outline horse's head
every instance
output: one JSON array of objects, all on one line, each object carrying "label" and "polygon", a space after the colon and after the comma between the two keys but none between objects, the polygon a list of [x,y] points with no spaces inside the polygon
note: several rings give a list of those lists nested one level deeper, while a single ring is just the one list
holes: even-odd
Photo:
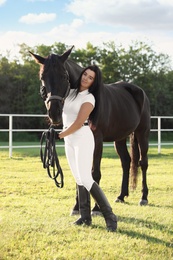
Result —
[{"label": "horse's head", "polygon": [[71,49],[67,50],[64,54],[60,55],[58,55],[52,54],[45,58],[35,54],[34,55],[31,51],[30,54],[35,58],[36,62],[40,64],[40,72],[41,88],[45,88],[46,97],[45,99],[45,103],[47,110],[49,118],[52,124],[56,124],[57,125],[62,123],[62,110],[64,101],[68,94],[70,89],[69,76],[64,64],[71,52],[73,47]]}]

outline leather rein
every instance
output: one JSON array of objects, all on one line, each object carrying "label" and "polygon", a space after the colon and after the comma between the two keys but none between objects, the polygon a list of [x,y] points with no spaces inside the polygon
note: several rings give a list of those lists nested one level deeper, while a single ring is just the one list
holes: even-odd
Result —
[{"label": "leather rein", "polygon": [[[64,185],[64,177],[62,169],[60,165],[58,155],[56,149],[56,137],[57,135],[55,130],[53,126],[50,126],[50,128],[42,133],[42,134],[40,142],[41,143],[40,154],[41,160],[43,164],[43,168],[47,169],[48,176],[55,181],[55,183],[58,188],[62,188]],[[43,145],[45,142],[45,147],[43,150]]]},{"label": "leather rein", "polygon": [[[53,125],[51,125],[49,129],[43,132],[41,137],[40,144],[41,142],[40,154],[41,160],[43,164],[43,168],[47,169],[48,176],[55,181],[55,183],[58,188],[62,188],[64,185],[64,177],[62,169],[60,165],[58,155],[56,149],[56,137],[57,135]],[[43,93],[41,95],[44,100],[46,100],[47,104],[53,100],[59,100],[63,103],[68,95],[70,90],[70,83],[68,80],[68,85],[64,97],[62,97],[58,95],[54,95],[50,96],[47,99],[46,87],[42,86]],[[45,147],[43,150],[43,145],[45,142]],[[51,173],[51,169],[52,167],[52,171]]]}]

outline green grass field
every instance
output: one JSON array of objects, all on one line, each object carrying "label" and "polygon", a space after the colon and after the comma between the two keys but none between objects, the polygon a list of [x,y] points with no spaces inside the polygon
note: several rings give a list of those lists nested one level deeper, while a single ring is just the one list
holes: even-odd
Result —
[{"label": "green grass field", "polygon": [[[93,223],[91,227],[79,227],[72,225],[77,217],[69,215],[75,200],[75,183],[68,166],[64,153],[64,148],[60,148],[58,152],[61,165],[63,169],[65,181],[65,187],[59,190],[48,176],[40,161],[39,154],[39,149],[14,149],[12,158],[8,158],[8,150],[0,150],[0,179],[1,183],[0,196],[0,206],[1,210],[0,223],[0,260],[58,260],[127,260],[173,260],[173,148],[162,148],[162,152],[159,156],[156,148],[149,148],[149,155],[148,183],[149,191],[149,206],[138,206],[141,195],[141,175],[139,175],[138,185],[135,191],[130,191],[130,195],[124,204],[114,202],[120,191],[121,181],[122,175],[120,161],[113,147],[105,147],[102,162],[102,175],[101,186],[108,198],[118,218],[118,228],[116,233],[110,233],[106,231],[103,217],[93,217]],[[94,205],[93,199],[91,204]]]}]

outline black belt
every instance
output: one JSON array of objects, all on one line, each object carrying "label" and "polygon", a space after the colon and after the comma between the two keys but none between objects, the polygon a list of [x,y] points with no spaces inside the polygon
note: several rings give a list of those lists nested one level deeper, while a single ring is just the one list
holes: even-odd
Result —
[{"label": "black belt", "polygon": [[[89,125],[88,122],[86,122],[81,126],[88,126]],[[64,127],[64,129],[68,128],[69,127]]]}]

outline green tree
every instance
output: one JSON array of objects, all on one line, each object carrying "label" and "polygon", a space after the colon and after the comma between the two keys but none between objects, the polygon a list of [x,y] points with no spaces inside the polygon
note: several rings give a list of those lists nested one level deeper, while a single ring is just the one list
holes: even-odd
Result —
[{"label": "green tree", "polygon": [[[147,94],[150,100],[152,115],[172,115],[173,107],[172,103],[173,95],[173,72],[170,63],[170,57],[161,53],[156,53],[151,46],[139,41],[140,42],[134,42],[126,49],[122,47],[122,45],[117,46],[114,42],[103,43],[102,47],[93,46],[89,41],[86,45],[86,48],[78,49],[74,48],[69,58],[73,60],[83,67],[87,66],[94,63],[100,66],[103,74],[103,81],[106,83],[110,83],[122,80],[124,81],[131,82],[141,87]],[[40,83],[39,76],[39,67],[28,52],[31,51],[45,57],[52,53],[61,54],[66,50],[71,47],[59,42],[56,42],[50,46],[42,45],[31,47],[25,44],[19,45],[20,49],[18,58],[10,62],[10,52],[7,53],[6,57],[0,56],[0,92],[1,90],[0,100],[1,104],[0,109],[0,113],[45,114],[46,110],[43,102],[39,94]],[[32,125],[37,128],[42,125],[43,120],[39,119],[25,120],[19,120],[14,123],[19,127]]]},{"label": "green tree", "polygon": [[120,52],[119,48],[115,44],[114,42],[103,43],[103,48],[100,49],[99,52],[98,58],[103,75],[103,81],[106,83],[112,83],[123,79],[121,75],[122,68],[119,66]]},{"label": "green tree", "polygon": [[93,46],[92,44],[88,42],[85,49],[80,49],[74,50],[71,54],[70,59],[74,60],[77,63],[83,67],[86,67],[91,64],[98,63],[98,48]]}]

